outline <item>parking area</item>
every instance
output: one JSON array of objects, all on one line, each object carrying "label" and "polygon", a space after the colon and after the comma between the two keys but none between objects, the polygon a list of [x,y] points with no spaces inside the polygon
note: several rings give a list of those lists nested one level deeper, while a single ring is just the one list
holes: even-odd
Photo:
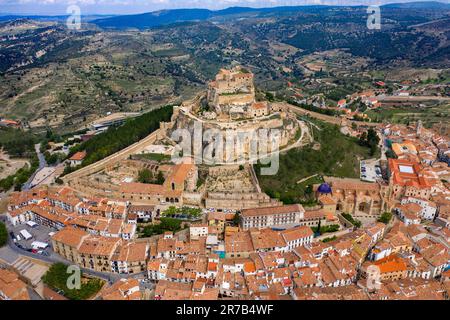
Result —
[{"label": "parking area", "polygon": [[[15,226],[8,224],[8,229],[10,237],[18,248],[46,256],[50,256],[51,252],[51,248],[50,233],[56,231],[52,229],[38,224],[31,228],[28,224],[23,224]],[[33,248],[32,245],[33,242],[39,242],[48,244],[48,247],[46,249],[40,248]],[[22,229],[32,236],[28,240],[21,234]]]},{"label": "parking area", "polygon": [[371,159],[373,160],[362,160],[360,163],[360,179],[363,181],[372,182],[376,182],[377,179],[382,179],[382,174],[380,165],[380,161],[375,159]]}]

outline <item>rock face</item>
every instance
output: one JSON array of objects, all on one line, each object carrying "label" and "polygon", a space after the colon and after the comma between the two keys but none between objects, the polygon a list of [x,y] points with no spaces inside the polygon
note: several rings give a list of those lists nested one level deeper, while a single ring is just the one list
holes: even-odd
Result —
[{"label": "rock face", "polygon": [[[181,130],[188,130],[191,140],[191,148],[186,154],[195,154],[195,157],[204,156],[209,147],[214,149],[215,164],[230,164],[230,162],[245,163],[252,162],[269,153],[285,147],[294,142],[299,130],[299,123],[294,114],[277,109],[267,102],[255,102],[255,89],[253,83],[253,74],[241,67],[236,67],[231,69],[221,69],[215,79],[210,84],[206,94],[202,94],[193,100],[185,103],[174,111],[171,123],[165,127],[165,132],[168,137],[180,143],[178,135]],[[198,145],[202,145],[201,154],[198,153]]]}]

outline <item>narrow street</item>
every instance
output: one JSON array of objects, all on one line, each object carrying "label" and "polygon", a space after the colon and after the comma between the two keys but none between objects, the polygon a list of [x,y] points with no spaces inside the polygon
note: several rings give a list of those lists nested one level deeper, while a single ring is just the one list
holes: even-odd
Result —
[{"label": "narrow street", "polygon": [[23,184],[22,190],[26,191],[27,190],[31,189],[33,187],[32,182],[34,179],[36,175],[40,170],[44,169],[47,165],[45,158],[45,157],[40,151],[41,144],[40,143],[35,145],[35,150],[39,160],[39,166],[38,168],[24,185]]}]

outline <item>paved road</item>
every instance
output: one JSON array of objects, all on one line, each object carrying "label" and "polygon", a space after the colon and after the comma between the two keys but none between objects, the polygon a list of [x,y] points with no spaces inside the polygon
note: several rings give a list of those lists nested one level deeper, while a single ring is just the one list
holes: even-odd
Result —
[{"label": "paved road", "polygon": [[[66,264],[74,264],[73,262],[67,260],[55,253],[50,249],[46,250],[51,254],[48,256],[44,256],[39,254],[35,254],[22,249],[18,248],[9,235],[8,236],[8,243],[6,247],[0,248],[0,259],[10,264],[16,260],[19,256],[23,256],[32,258],[47,263],[52,264],[58,262]],[[110,284],[122,278],[145,278],[145,272],[130,275],[126,274],[119,274],[103,272],[99,272],[91,270],[92,269],[81,268],[82,272],[87,275],[90,275],[95,277],[100,278],[110,283]],[[18,228],[12,229],[10,224],[6,223],[8,231],[17,231]],[[5,216],[0,216],[0,220],[5,220]],[[18,229],[25,229],[25,225],[21,225],[22,227]],[[33,229],[36,235],[37,229]]]},{"label": "paved road", "polygon": [[[7,249],[3,248],[0,251],[0,259],[7,261],[11,259],[11,257],[17,255],[17,257],[21,255],[27,257],[47,263],[51,264],[59,262],[66,264],[73,264],[73,262],[66,260],[53,252],[50,256],[44,256],[39,254],[35,254],[19,248],[12,242],[9,237]],[[84,268],[80,268],[85,274],[100,278],[110,283],[117,281],[121,276],[117,274],[112,274],[99,272]]]},{"label": "paved road", "polygon": [[23,184],[22,190],[28,190],[32,188],[33,187],[32,182],[34,179],[37,173],[45,167],[47,166],[46,159],[45,161],[45,156],[40,152],[40,148],[41,144],[40,143],[35,145],[35,150],[39,160],[39,166],[38,168],[24,185]]},{"label": "paved road", "polygon": [[382,102],[394,101],[405,102],[420,102],[433,101],[446,102],[450,101],[450,97],[434,96],[378,96],[377,99]]}]

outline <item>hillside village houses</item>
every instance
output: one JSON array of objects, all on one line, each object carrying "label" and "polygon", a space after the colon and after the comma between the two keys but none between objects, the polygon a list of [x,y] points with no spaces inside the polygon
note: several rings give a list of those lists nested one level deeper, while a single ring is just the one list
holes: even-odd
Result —
[{"label": "hillside village houses", "polygon": [[5,269],[0,268],[0,300],[30,300],[29,292],[28,292],[26,283],[22,281],[16,273],[12,271]]},{"label": "hillside village houses", "polygon": [[87,155],[88,154],[84,151],[79,151],[81,152],[77,152],[71,156],[68,160],[69,161],[69,165],[74,167],[77,166],[81,165],[83,161]]},{"label": "hillside village houses", "polygon": [[[313,207],[283,203],[262,193],[249,193],[244,197],[214,198],[215,192],[203,193],[195,191],[199,177],[197,165],[190,163],[157,166],[146,164],[153,173],[164,172],[163,184],[148,184],[119,180],[118,184],[78,179],[68,186],[39,188],[10,194],[6,217],[15,226],[31,221],[53,228],[55,233],[51,238],[53,251],[65,259],[88,269],[104,273],[143,275],[156,284],[154,299],[213,299],[224,298],[247,299],[350,299],[403,299],[448,297],[448,270],[450,259],[450,222],[449,157],[450,139],[440,136],[418,124],[407,126],[388,124],[380,128],[383,144],[395,154],[383,162],[384,178],[372,183],[347,178],[323,177],[323,182],[312,187],[317,204]],[[209,86],[208,99],[215,107],[216,115],[238,115],[242,111],[252,117],[265,116],[265,106],[254,102],[253,75],[240,68],[222,71]],[[183,207],[193,199],[205,214],[197,221],[182,220],[186,230],[174,233],[170,231],[148,238],[138,238],[138,223],[159,223],[162,212],[170,206]],[[100,293],[101,299],[141,299],[142,295],[133,279],[122,279]],[[381,286],[377,289],[367,287],[367,279],[372,277],[374,268],[379,271]],[[242,97],[242,110],[229,108],[229,93]],[[10,298],[11,293],[2,293],[2,288],[9,290],[16,279],[8,274],[8,283],[0,282],[0,297]],[[345,219],[342,213],[349,213],[354,219],[364,218],[365,222],[359,229]],[[396,217],[387,224],[377,221],[384,212],[394,213]],[[336,226],[339,231],[319,235],[317,228]],[[219,211],[210,203],[221,203]],[[23,292],[18,291],[12,297],[22,297]],[[418,288],[414,294],[407,290],[412,287]]]}]

